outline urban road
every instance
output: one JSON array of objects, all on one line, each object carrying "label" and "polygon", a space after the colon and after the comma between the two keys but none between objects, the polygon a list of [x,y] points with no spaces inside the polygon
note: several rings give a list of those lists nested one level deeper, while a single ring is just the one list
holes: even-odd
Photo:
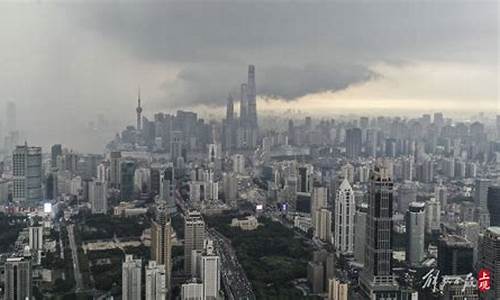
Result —
[{"label": "urban road", "polygon": [[73,265],[75,284],[75,291],[78,292],[82,290],[83,290],[83,279],[80,271],[78,257],[78,251],[75,238],[74,231],[74,225],[72,224],[68,226],[68,234],[70,249],[71,247]]},{"label": "urban road", "polygon": [[227,298],[231,300],[252,300],[256,299],[251,284],[246,275],[242,267],[239,263],[236,255],[228,239],[214,229],[212,228],[207,230],[210,237],[216,245],[215,250],[216,248],[217,253],[221,259],[221,268],[222,280],[227,294]]}]

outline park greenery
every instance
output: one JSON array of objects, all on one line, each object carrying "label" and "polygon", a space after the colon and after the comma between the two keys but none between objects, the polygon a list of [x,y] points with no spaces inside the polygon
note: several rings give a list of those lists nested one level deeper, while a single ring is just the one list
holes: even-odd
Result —
[{"label": "park greenery", "polygon": [[302,298],[300,290],[294,288],[292,281],[298,278],[305,278],[307,274],[307,264],[311,257],[313,250],[304,238],[282,224],[263,217],[259,218],[259,222],[263,225],[252,231],[244,231],[229,225],[234,215],[206,217],[207,224],[231,240],[231,243],[235,250],[239,260],[252,284],[257,299],[298,299]]},{"label": "park greenery", "polygon": [[145,229],[150,227],[150,220],[146,215],[126,217],[100,214],[94,215],[87,215],[80,217],[81,219],[77,221],[79,232],[79,234],[82,241],[86,241],[104,239],[110,239],[115,236],[119,238],[124,237],[139,237]]}]

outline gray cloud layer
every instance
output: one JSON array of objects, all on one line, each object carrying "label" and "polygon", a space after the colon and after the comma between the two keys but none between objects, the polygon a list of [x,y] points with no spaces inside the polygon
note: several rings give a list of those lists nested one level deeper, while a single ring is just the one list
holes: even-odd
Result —
[{"label": "gray cloud layer", "polygon": [[461,62],[476,65],[496,65],[498,49],[498,1],[358,1],[326,1],[283,2],[279,1],[220,1],[138,2],[124,1],[79,3],[69,2],[57,4],[41,2],[27,3],[0,3],[0,66],[0,100],[14,100],[18,105],[20,123],[30,132],[35,144],[44,141],[49,132],[51,137],[47,143],[66,141],[56,140],[60,135],[83,143],[79,129],[101,113],[123,125],[134,121],[135,89],[142,84],[147,112],[197,104],[218,105],[224,103],[229,91],[237,95],[239,84],[246,80],[247,64],[256,64],[258,90],[260,94],[292,100],[305,94],[328,90],[337,91],[351,85],[369,80],[378,75],[372,72],[371,65],[381,62],[403,64],[416,61]]},{"label": "gray cloud layer", "polygon": [[335,91],[372,78],[376,75],[370,69],[371,64],[383,61],[400,62],[419,60],[444,60],[480,63],[496,63],[497,37],[497,6],[496,2],[434,1],[361,1],[284,3],[280,2],[245,2],[232,3],[228,2],[203,3],[193,2],[138,5],[111,5],[96,7],[87,11],[84,25],[116,41],[134,55],[148,61],[176,64],[181,69],[175,80],[163,84],[167,102],[172,105],[198,103],[212,105],[223,103],[228,91],[236,91],[239,83],[245,80],[245,64],[252,63],[257,64],[259,94],[292,100],[309,93],[328,90]]}]

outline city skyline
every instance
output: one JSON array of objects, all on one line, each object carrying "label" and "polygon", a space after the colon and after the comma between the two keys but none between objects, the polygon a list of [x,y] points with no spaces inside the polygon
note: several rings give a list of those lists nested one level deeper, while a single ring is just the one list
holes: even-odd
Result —
[{"label": "city skyline", "polygon": [[[292,109],[316,116],[325,116],[327,111],[337,114],[387,112],[409,114],[430,109],[459,114],[498,110],[498,3],[494,1],[457,1],[452,5],[444,1],[383,1],[372,4],[363,1],[320,3],[315,2],[288,4],[277,2],[254,3],[244,1],[236,3],[220,2],[215,3],[179,2],[133,4],[129,3],[85,4],[41,2],[21,4],[2,3],[0,13],[6,24],[0,30],[2,34],[0,67],[6,71],[0,79],[6,86],[0,93],[0,105],[13,100],[18,106],[19,126],[32,140],[37,138],[34,128],[41,129],[48,137],[64,135],[65,143],[81,146],[73,136],[89,136],[88,132],[81,131],[102,114],[113,125],[108,135],[133,120],[137,87],[141,86],[144,115],[178,109],[192,109],[221,114],[228,94],[237,98],[244,67],[252,63],[257,66],[258,86],[257,104],[262,115]],[[102,143],[102,138],[91,143]]]}]

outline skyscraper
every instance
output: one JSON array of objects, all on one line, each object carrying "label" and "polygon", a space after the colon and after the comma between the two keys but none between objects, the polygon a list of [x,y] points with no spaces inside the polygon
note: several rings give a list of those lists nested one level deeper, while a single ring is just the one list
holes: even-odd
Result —
[{"label": "skyscraper", "polygon": [[107,183],[96,180],[89,181],[89,201],[91,205],[91,209],[93,214],[106,214],[108,209],[107,200]]},{"label": "skyscraper", "polygon": [[315,228],[319,228],[319,225],[317,223],[317,213],[320,209],[328,207],[327,206],[327,201],[328,191],[326,187],[313,187],[313,192],[312,192],[310,209],[311,215],[311,219],[312,223]]},{"label": "skyscraper", "polygon": [[205,224],[201,215],[199,211],[190,211],[187,215],[185,219],[185,225],[184,260],[184,267],[185,273],[190,274],[192,262],[191,262],[193,250],[203,250],[203,243],[205,236]]},{"label": "skyscraper", "polygon": [[56,168],[57,166],[57,158],[62,155],[62,145],[60,144],[56,144],[51,147],[51,166],[52,168]]},{"label": "skyscraper", "polygon": [[248,124],[248,105],[247,94],[248,90],[247,88],[247,84],[243,83],[240,88],[240,127],[242,128],[246,128]]},{"label": "skyscraper", "polygon": [[346,156],[351,159],[354,159],[360,156],[361,152],[362,142],[362,134],[361,129],[357,128],[351,128],[346,130],[346,137],[345,141],[346,149]]},{"label": "skyscraper", "polygon": [[356,210],[355,221],[355,240],[354,251],[355,251],[354,255],[355,261],[359,264],[364,265],[365,254],[366,244],[366,223],[368,207],[367,203],[362,203],[357,206]]},{"label": "skyscraper", "polygon": [[220,257],[216,255],[213,248],[213,245],[210,240],[204,254],[201,257],[201,271],[200,269],[201,276],[200,276],[203,283],[203,295],[204,299],[209,300],[214,300],[218,299],[221,286],[220,280],[221,282],[220,274],[221,270],[220,261]]},{"label": "skyscraper", "polygon": [[438,245],[438,267],[442,275],[460,275],[467,274],[473,271],[473,247],[470,241],[467,241],[464,237],[456,235],[446,235],[441,237],[440,237]]},{"label": "skyscraper", "polygon": [[151,238],[151,258],[159,264],[164,266],[165,276],[165,287],[168,293],[170,291],[171,273],[172,266],[171,257],[172,240],[171,237],[173,232],[168,212],[163,209],[160,209],[157,214],[156,220],[152,221]]},{"label": "skyscraper", "polygon": [[135,162],[133,161],[127,160],[120,163],[120,196],[122,201],[129,201],[133,200],[134,196],[134,190]]},{"label": "skyscraper", "polygon": [[229,95],[227,100],[226,111],[226,118],[223,125],[223,141],[224,150],[227,151],[234,149],[236,138],[236,126],[234,118],[234,100],[232,96],[233,95]]},{"label": "skyscraper", "polygon": [[110,183],[111,187],[118,188],[120,184],[120,175],[121,165],[120,167],[121,161],[121,152],[117,151],[115,152],[111,152],[110,155]]},{"label": "skyscraper", "polygon": [[167,298],[168,289],[166,286],[166,277],[165,266],[160,264],[153,260],[151,260],[146,267],[145,274],[145,300],[166,300]]},{"label": "skyscraper", "polygon": [[498,259],[500,256],[500,227],[489,227],[484,233],[480,239],[479,246],[479,268],[485,269],[490,271],[490,278],[491,288],[483,294],[484,298],[482,299],[500,299],[500,260]]},{"label": "skyscraper", "polygon": [[425,204],[421,202],[413,202],[409,204],[409,209],[406,214],[406,229],[407,233],[406,254],[406,259],[407,263],[411,266],[418,266],[425,257],[425,245],[424,241],[425,235]]},{"label": "skyscraper", "polygon": [[440,231],[441,217],[441,213],[440,204],[436,199],[432,197],[426,202],[425,207],[425,229],[428,234],[436,233]]},{"label": "skyscraper", "polygon": [[487,206],[490,216],[490,225],[493,226],[500,226],[500,186],[489,186],[487,196]]},{"label": "skyscraper", "polygon": [[32,226],[30,227],[29,228],[29,246],[31,250],[42,250],[44,241],[43,240],[43,227],[41,226]]},{"label": "skyscraper", "polygon": [[483,210],[483,211],[487,211],[487,202],[488,188],[491,183],[490,179],[480,178],[476,180],[474,190],[474,201],[477,207]]},{"label": "skyscraper", "polygon": [[365,263],[363,271],[361,274],[361,286],[363,291],[369,299],[397,299],[398,295],[398,284],[392,270],[392,245],[393,189],[393,183],[388,170],[377,166],[372,172],[370,180],[368,203],[366,238]]},{"label": "skyscraper", "polygon": [[316,220],[317,226],[315,229],[315,236],[321,240],[330,243],[332,242],[331,237],[332,239],[332,229],[331,231],[332,223],[332,212],[326,208],[323,208],[316,211]]},{"label": "skyscraper", "polygon": [[125,260],[122,265],[122,300],[136,300],[141,299],[141,289],[142,263],[141,259],[134,259],[132,255],[125,255]]},{"label": "skyscraper", "polygon": [[22,257],[12,257],[7,259],[5,263],[4,286],[5,290],[4,294],[5,300],[23,300],[32,298],[32,275],[31,264],[30,260]]},{"label": "skyscraper", "polygon": [[344,179],[339,187],[337,191],[337,195],[335,199],[335,214],[334,237],[334,246],[337,251],[344,254],[354,254],[354,228],[355,206],[354,192],[347,179]]},{"label": "skyscraper", "polygon": [[256,104],[256,94],[255,71],[255,65],[248,65],[248,80],[247,84],[248,116],[248,120],[249,126],[253,129],[257,129],[258,127],[257,111]]},{"label": "skyscraper", "polygon": [[40,147],[28,147],[26,143],[24,146],[17,146],[13,153],[13,177],[14,181],[13,190],[13,200],[20,203],[31,205],[37,205],[42,199],[42,156]]},{"label": "skyscraper", "polygon": [[160,174],[160,199],[166,206],[168,214],[172,215],[176,213],[177,211],[175,198],[176,196],[176,191],[175,170],[173,164],[169,164],[161,169]]}]

